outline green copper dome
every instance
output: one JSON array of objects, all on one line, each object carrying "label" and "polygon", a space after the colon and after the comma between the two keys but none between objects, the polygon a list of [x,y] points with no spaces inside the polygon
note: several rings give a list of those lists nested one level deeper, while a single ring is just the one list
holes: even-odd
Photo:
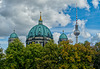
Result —
[{"label": "green copper dome", "polygon": [[68,39],[66,35],[67,34],[62,33],[59,38],[60,39]]},{"label": "green copper dome", "polygon": [[68,39],[66,35],[65,33],[64,35],[64,31],[63,29],[63,33],[60,35],[58,43],[60,43],[62,41],[67,41]]},{"label": "green copper dome", "polygon": [[27,38],[34,37],[48,37],[52,39],[53,37],[51,32],[48,27],[47,27],[44,25],[39,23],[39,24],[33,27],[29,32]]},{"label": "green copper dome", "polygon": [[10,38],[18,38],[17,34],[14,32],[10,35]]}]

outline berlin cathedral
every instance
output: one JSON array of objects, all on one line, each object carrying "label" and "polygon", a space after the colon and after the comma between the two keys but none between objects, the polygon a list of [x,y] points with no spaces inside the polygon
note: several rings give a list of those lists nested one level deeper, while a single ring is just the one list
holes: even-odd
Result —
[{"label": "berlin cathedral", "polygon": [[[53,39],[53,36],[50,30],[47,26],[43,25],[43,21],[41,15],[41,11],[40,14],[40,18],[37,25],[32,28],[31,29],[28,34],[26,38],[26,44],[31,44],[33,42],[41,44],[43,47],[49,40]],[[16,34],[15,29],[14,31],[10,36],[8,40],[8,44],[12,42],[13,42],[14,39],[19,39],[18,35]],[[60,43],[62,41],[67,41],[68,40],[67,36],[64,32],[63,30],[63,33],[60,35],[58,43]]]}]

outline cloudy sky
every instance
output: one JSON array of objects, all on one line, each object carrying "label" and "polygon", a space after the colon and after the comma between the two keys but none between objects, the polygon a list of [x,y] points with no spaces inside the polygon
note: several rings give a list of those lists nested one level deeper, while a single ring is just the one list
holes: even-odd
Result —
[{"label": "cloudy sky", "polygon": [[8,39],[10,35],[13,31],[15,29],[20,39],[23,43],[25,43],[26,37],[30,29],[34,26],[38,24],[39,17],[40,15],[40,10],[42,13],[43,24],[50,28],[51,31],[53,35],[56,44],[57,42],[59,37],[62,32],[62,30],[64,30],[67,37],[75,42],[75,36],[73,34],[74,28],[76,17],[76,3],[77,1],[78,13],[78,21],[79,29],[81,33],[79,37],[79,42],[85,42],[83,41],[88,40],[90,42],[96,42],[100,41],[100,18],[100,10],[99,8],[100,4],[100,0],[66,0],[0,0],[0,46],[4,49],[6,49],[8,45]]}]

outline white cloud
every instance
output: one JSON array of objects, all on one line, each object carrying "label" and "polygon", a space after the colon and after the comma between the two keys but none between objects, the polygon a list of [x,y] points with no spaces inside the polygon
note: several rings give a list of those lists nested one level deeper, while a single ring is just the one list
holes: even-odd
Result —
[{"label": "white cloud", "polygon": [[72,33],[74,32],[71,33],[67,35],[69,41],[70,40],[75,41],[75,35]]},{"label": "white cloud", "polygon": [[85,38],[87,38],[91,37],[91,34],[88,32],[82,31],[81,35]]},{"label": "white cloud", "polygon": [[5,37],[0,37],[0,39],[5,39]]},{"label": "white cloud", "polygon": [[63,29],[65,33],[71,33],[73,29],[73,27],[67,28],[69,27],[63,27],[61,28],[57,27],[59,28],[54,28],[50,29],[52,33],[53,32],[57,32],[62,33]]},{"label": "white cloud", "polygon": [[81,7],[79,8],[84,8],[85,6],[88,11],[90,7],[87,1],[88,0],[78,0],[78,4],[77,5]]},{"label": "white cloud", "polygon": [[94,35],[99,32],[100,32],[100,30],[98,29],[86,29],[93,35]]},{"label": "white cloud", "polygon": [[65,26],[69,24],[70,22],[71,24],[71,19],[69,15],[67,13],[66,16],[63,12],[60,14],[57,12],[53,10],[49,10],[51,11],[48,10],[44,12],[43,13],[44,16],[43,17],[44,24],[50,28],[54,27],[58,27],[60,23],[61,26]]},{"label": "white cloud", "polygon": [[26,36],[19,36],[19,38],[24,45],[26,46]]},{"label": "white cloud", "polygon": [[5,51],[8,45],[8,41],[5,40],[1,41],[0,39],[0,47],[4,49]]},{"label": "white cloud", "polygon": [[91,41],[93,42],[97,41],[95,42],[100,42],[100,33],[98,33],[94,36],[92,36]]},{"label": "white cloud", "polygon": [[59,39],[59,36],[62,34],[55,32],[54,31],[53,36],[55,43],[59,44],[58,43]]},{"label": "white cloud", "polygon": [[8,41],[0,41],[1,46],[3,44],[8,44]]},{"label": "white cloud", "polygon": [[[16,29],[16,33],[21,36],[26,36],[31,28],[37,24],[39,19],[39,12],[41,11],[43,12],[42,15],[44,23],[44,24],[50,28],[54,27],[58,27],[60,23],[61,26],[65,26],[69,24],[70,22],[71,24],[71,19],[69,14],[66,14],[66,15],[61,11],[64,10],[69,6],[74,7],[75,7],[76,1],[76,0],[62,0],[64,1],[60,0],[2,0],[1,5],[2,5],[0,9],[0,23],[1,21],[0,29],[1,33],[0,31],[0,36],[4,35],[9,36],[7,35],[12,33],[11,32],[14,28]],[[84,8],[89,9],[89,5],[87,1],[88,0],[77,0],[77,3],[79,8]],[[58,13],[61,12],[61,14]],[[5,26],[5,30],[4,28]]]},{"label": "white cloud", "polygon": [[99,4],[99,2],[100,0],[92,0],[92,5],[93,3],[94,8],[97,8]]}]

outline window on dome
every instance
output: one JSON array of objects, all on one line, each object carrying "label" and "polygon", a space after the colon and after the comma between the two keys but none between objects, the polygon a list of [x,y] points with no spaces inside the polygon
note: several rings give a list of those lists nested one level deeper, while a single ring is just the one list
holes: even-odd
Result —
[{"label": "window on dome", "polygon": [[35,34],[37,33],[35,32],[34,32]]},{"label": "window on dome", "polygon": [[39,32],[41,28],[42,27],[39,27]]},{"label": "window on dome", "polygon": [[41,33],[40,30],[38,34],[40,37]]},{"label": "window on dome", "polygon": [[33,37],[32,33],[32,31],[30,36]]},{"label": "window on dome", "polygon": [[49,37],[49,32],[48,35]]}]

